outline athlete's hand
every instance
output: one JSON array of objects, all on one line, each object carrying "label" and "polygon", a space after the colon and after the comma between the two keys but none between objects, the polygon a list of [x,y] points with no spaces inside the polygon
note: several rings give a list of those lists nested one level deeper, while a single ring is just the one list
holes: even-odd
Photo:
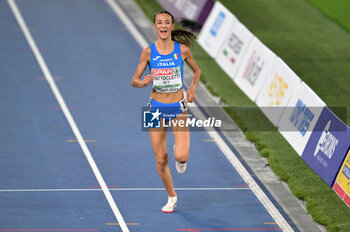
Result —
[{"label": "athlete's hand", "polygon": [[153,79],[153,74],[150,74],[146,75],[142,81],[143,87],[145,87],[152,83]]},{"label": "athlete's hand", "polygon": [[196,97],[195,95],[195,91],[194,89],[190,87],[187,92],[186,95],[186,101],[191,103],[195,101]]}]

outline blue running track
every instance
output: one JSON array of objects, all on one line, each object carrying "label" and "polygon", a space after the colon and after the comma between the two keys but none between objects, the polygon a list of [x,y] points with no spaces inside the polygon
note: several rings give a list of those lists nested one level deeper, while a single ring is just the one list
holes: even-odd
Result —
[{"label": "blue running track", "polygon": [[[130,231],[140,232],[203,231],[263,231],[280,230],[276,223],[206,132],[191,133],[191,152],[187,172],[182,175],[177,174],[174,167],[174,159],[170,153],[170,166],[179,198],[178,206],[174,214],[163,214],[160,210],[168,198],[156,171],[155,160],[148,133],[141,131],[141,107],[146,105],[150,88],[141,89],[131,88],[130,81],[137,65],[142,50],[106,2],[101,0],[16,0],[19,9],[96,163]],[[7,1],[0,0],[0,231],[122,231],[81,148],[42,71]],[[169,132],[168,141],[169,152],[173,143],[173,135]]]}]

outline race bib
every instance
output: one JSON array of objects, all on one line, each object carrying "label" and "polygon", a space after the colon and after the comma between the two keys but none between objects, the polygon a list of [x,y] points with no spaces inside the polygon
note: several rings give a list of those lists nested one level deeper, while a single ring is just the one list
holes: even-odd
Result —
[{"label": "race bib", "polygon": [[172,68],[152,69],[153,77],[154,77],[153,84],[153,89],[154,89],[158,92],[176,92],[180,89],[182,88],[182,82],[181,71],[180,67],[176,67]]}]

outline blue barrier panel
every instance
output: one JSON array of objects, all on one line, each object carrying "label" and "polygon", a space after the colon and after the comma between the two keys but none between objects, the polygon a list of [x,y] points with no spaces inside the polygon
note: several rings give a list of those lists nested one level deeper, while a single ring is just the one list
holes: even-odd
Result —
[{"label": "blue barrier panel", "polygon": [[302,158],[328,185],[332,187],[335,179],[346,155],[347,150],[350,144],[350,131],[346,125],[327,107],[324,107],[307,144],[302,154]]}]

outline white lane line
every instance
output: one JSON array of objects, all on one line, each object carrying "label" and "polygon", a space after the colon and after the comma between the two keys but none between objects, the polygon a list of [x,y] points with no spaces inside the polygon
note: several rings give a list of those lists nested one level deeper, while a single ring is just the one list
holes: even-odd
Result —
[{"label": "white lane line", "polygon": [[[88,188],[90,189],[84,188],[80,188],[82,189],[0,189],[0,193],[3,192],[70,192],[89,191],[101,191],[103,190],[99,188],[95,189]],[[175,188],[175,190],[180,191],[225,191],[244,190],[250,190],[250,188],[246,187],[242,187],[240,188]],[[109,191],[165,191],[165,188],[109,188]]]},{"label": "white lane line", "polygon": [[123,232],[129,232],[128,228],[109,190],[89,150],[74,120],[63,98],[56,85],[43,57],[42,56],[20,12],[14,0],[8,0],[8,4],[9,4],[13,13],[25,36],[36,58],[38,63],[56,98],[66,118],[82,149],[85,156],[89,163],[98,182],[101,187],[104,194],[118,222],[119,222]]},{"label": "white lane line", "polygon": [[124,24],[132,35],[136,40],[141,47],[144,48],[149,45],[148,44],[148,43],[135,26],[129,19],[127,15],[124,12],[116,3],[114,0],[106,0],[106,1],[118,17]]},{"label": "white lane line", "polygon": [[[278,224],[283,231],[290,232],[294,231],[285,219],[277,209],[259,186],[244,167],[235,154],[231,150],[216,131],[207,131],[210,135],[215,141],[218,146],[237,171],[242,177],[249,185],[253,192],[257,197],[270,214]],[[117,15],[120,18],[142,48],[146,47],[148,44],[141,33],[138,31],[134,25],[119,6],[112,0],[105,0],[110,5]],[[194,102],[195,108],[197,106]]]},{"label": "white lane line", "polygon": [[244,180],[250,187],[253,192],[259,200],[278,224],[282,231],[288,232],[292,232],[294,231],[289,224],[274,205],[256,182],[245,168],[234,153],[231,150],[216,131],[208,131],[209,135],[215,140],[220,149],[231,163],[233,166]]}]

